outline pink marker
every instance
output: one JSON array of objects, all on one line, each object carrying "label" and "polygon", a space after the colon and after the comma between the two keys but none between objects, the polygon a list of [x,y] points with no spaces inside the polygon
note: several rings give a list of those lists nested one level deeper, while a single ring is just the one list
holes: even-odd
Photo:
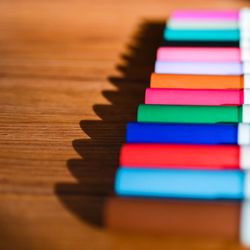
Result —
[{"label": "pink marker", "polygon": [[250,104],[250,89],[238,90],[217,90],[187,89],[167,89],[147,88],[145,96],[145,104],[174,105],[192,105],[213,106],[230,105],[235,106],[239,106],[245,104]]},{"label": "pink marker", "polygon": [[241,60],[241,49],[239,48],[222,48],[202,47],[162,47],[158,49],[157,54],[157,60],[164,61],[187,61],[185,62],[189,61],[194,62],[192,61],[205,62],[240,62]]},{"label": "pink marker", "polygon": [[234,20],[238,20],[239,18],[239,10],[177,10],[172,13],[171,18],[176,19],[217,19]]}]

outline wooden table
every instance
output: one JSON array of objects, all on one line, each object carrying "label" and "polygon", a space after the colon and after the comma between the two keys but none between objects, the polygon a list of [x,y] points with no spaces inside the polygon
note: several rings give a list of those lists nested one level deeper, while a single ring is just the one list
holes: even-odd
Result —
[{"label": "wooden table", "polygon": [[126,122],[135,120],[137,104],[143,101],[144,88],[148,85],[150,72],[152,71],[156,48],[160,41],[165,20],[170,11],[177,8],[236,8],[247,4],[247,1],[225,0],[212,0],[208,1],[196,0],[183,1],[139,0],[116,1],[112,0],[55,1],[1,0],[0,8],[0,144],[0,250],[13,249],[68,249],[73,250],[85,249],[89,250],[124,249],[240,249],[235,243],[205,240],[173,239],[165,236],[117,233],[108,231],[103,224],[103,207],[107,196],[112,195],[115,170],[118,165],[119,148],[123,141]]}]

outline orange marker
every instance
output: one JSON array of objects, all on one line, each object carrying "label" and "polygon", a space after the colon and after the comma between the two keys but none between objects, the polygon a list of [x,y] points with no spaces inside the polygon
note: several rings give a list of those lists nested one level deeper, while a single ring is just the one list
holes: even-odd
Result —
[{"label": "orange marker", "polygon": [[170,74],[164,74],[152,73],[151,75],[150,88],[165,88],[188,89],[239,89],[250,88],[250,79],[249,75],[242,76],[238,76],[206,75],[192,75]]},{"label": "orange marker", "polygon": [[186,237],[191,239],[202,238],[222,240],[226,240],[232,242],[240,241],[244,246],[249,246],[250,242],[250,226],[249,222],[250,208],[250,203],[247,201],[242,202],[232,201],[185,200],[181,199],[177,200],[160,199],[130,198],[122,198],[114,197],[107,200],[104,212],[105,215],[104,220],[107,227],[114,230],[136,232],[144,232],[157,233],[170,236],[179,237]]}]

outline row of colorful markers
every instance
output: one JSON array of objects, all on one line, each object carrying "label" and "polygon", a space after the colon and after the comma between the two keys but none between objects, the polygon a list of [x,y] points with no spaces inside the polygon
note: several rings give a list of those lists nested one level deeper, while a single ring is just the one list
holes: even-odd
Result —
[{"label": "row of colorful markers", "polygon": [[139,105],[137,121],[128,124],[127,129],[126,144],[122,147],[120,157],[120,166],[116,174],[115,189],[117,196],[109,200],[106,211],[106,222],[109,227],[121,229],[148,230],[165,233],[169,235],[191,235],[197,237],[220,237],[232,240],[239,240],[242,244],[250,246],[250,174],[250,88],[250,20],[250,9],[245,8],[239,11],[177,11],[172,14],[164,31],[165,46],[158,49],[154,72],[151,77],[150,86],[145,93],[145,104]]}]

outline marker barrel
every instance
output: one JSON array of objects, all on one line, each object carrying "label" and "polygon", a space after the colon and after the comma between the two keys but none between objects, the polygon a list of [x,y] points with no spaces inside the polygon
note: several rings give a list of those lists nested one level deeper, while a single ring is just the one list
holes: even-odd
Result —
[{"label": "marker barrel", "polygon": [[160,123],[138,123],[134,122],[127,125],[126,140],[127,143],[149,143],[182,144],[213,144],[250,145],[250,124],[182,124]]},{"label": "marker barrel", "polygon": [[182,123],[240,123],[238,122],[249,123],[250,121],[250,105],[236,106],[185,106],[163,105],[148,105],[142,104],[138,106],[137,121],[140,122],[159,122]]},{"label": "marker barrel", "polygon": [[188,40],[163,40],[162,42],[162,46],[185,47],[238,47],[242,45],[244,45],[246,48],[248,45],[247,41],[246,43],[247,38],[244,38],[244,43],[242,43],[243,39],[242,37],[240,41],[206,41]]},{"label": "marker barrel", "polygon": [[249,172],[246,172],[234,170],[222,171],[224,170],[186,170],[164,169],[135,169],[122,167],[118,169],[115,180],[115,190],[118,195],[123,196],[160,197],[164,198],[201,199],[213,200],[218,199],[248,200],[250,197],[250,191],[249,186],[250,179]]},{"label": "marker barrel", "polygon": [[217,30],[215,29],[222,30],[233,30],[238,29],[240,28],[239,21],[237,20],[230,20],[212,19],[206,18],[208,19],[199,19],[199,21],[196,20],[198,19],[178,19],[170,18],[167,22],[167,26],[168,28],[177,30],[180,29],[180,30],[185,29],[192,29],[192,30],[196,29],[200,29],[207,30],[205,29],[212,30]]},{"label": "marker barrel", "polygon": [[104,211],[105,217],[105,225],[110,229],[119,230],[161,233],[172,236],[183,237],[187,236],[197,238],[202,238],[232,240],[240,241],[240,234],[241,218],[243,219],[244,215],[242,211],[243,206],[249,202],[245,201],[242,204],[236,201],[210,201],[188,200],[171,200],[136,198],[122,198],[114,197],[108,199]]},{"label": "marker barrel", "polygon": [[157,60],[162,61],[183,61],[185,62],[190,61],[194,61],[203,62],[201,61],[210,62],[208,61],[215,62],[237,62],[241,61],[241,52],[240,48],[217,48],[205,47],[201,48],[193,47],[160,47],[157,51]]},{"label": "marker barrel", "polygon": [[200,11],[194,10],[178,10],[173,12],[172,11],[171,17],[172,19],[177,20],[193,20],[195,19],[197,21],[205,19],[214,20],[214,19],[228,21],[238,21],[240,17],[240,14],[241,10],[198,10]]},{"label": "marker barrel", "polygon": [[164,39],[167,40],[173,40],[188,41],[192,41],[196,40],[197,41],[239,41],[240,39],[240,30],[238,29],[232,30],[224,29],[226,30],[210,29],[212,30],[206,29],[207,30],[201,29],[188,29],[190,30],[184,29],[174,29],[166,28],[164,31]]},{"label": "marker barrel", "polygon": [[243,64],[239,62],[213,62],[215,63],[209,62],[171,62],[159,61],[157,60],[155,64],[155,73],[172,74],[183,74],[206,75],[238,75],[249,74],[250,72],[250,63],[245,63]]},{"label": "marker barrel", "polygon": [[158,233],[171,236],[178,237],[204,238],[222,240],[240,241],[244,245],[250,245],[250,202],[246,201],[240,202],[234,201],[178,200],[147,199],[143,198],[138,199],[132,198],[121,198],[113,197],[108,199],[104,211],[105,224],[109,229],[136,232],[134,231]]},{"label": "marker barrel", "polygon": [[150,88],[163,88],[186,89],[237,89],[250,88],[250,79],[249,75],[245,75],[244,77],[240,76],[234,76],[212,75],[201,75],[169,74],[165,74],[151,73]]},{"label": "marker barrel", "polygon": [[243,104],[250,104],[250,89],[238,90],[213,90],[191,89],[169,89],[147,88],[145,95],[145,104],[155,104],[178,105],[198,105],[211,106],[230,105],[239,106]]},{"label": "marker barrel", "polygon": [[134,144],[126,144],[122,146],[120,157],[120,165],[132,168],[161,168],[166,169],[170,168],[181,169],[250,169],[250,146],[217,145],[206,145],[164,144],[143,144],[138,143]]},{"label": "marker barrel", "polygon": [[231,62],[250,61],[250,49],[242,48],[220,48],[202,47],[204,48],[198,47],[160,47],[157,51],[157,60],[161,61],[176,62]]}]

